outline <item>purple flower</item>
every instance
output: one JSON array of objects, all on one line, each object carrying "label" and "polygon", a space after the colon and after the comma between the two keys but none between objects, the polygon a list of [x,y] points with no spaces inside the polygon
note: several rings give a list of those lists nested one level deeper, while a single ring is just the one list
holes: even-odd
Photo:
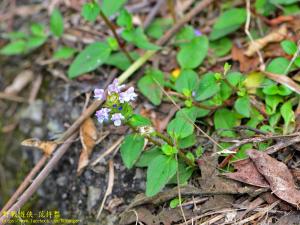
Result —
[{"label": "purple flower", "polygon": [[111,110],[107,108],[103,108],[99,110],[98,110],[95,115],[96,115],[97,119],[99,122],[99,123],[103,123],[103,121],[107,120],[105,121],[109,120],[109,113]]},{"label": "purple flower", "polygon": [[125,87],[125,85],[119,85],[119,83],[117,79],[114,79],[113,83],[108,86],[108,93],[110,94],[114,92],[116,93],[120,93],[121,89]]},{"label": "purple flower", "polygon": [[125,119],[123,115],[120,113],[116,113],[112,115],[111,119],[114,123],[115,126],[120,126],[121,124],[121,120],[124,120]]},{"label": "purple flower", "polygon": [[196,29],[194,31],[195,36],[201,36],[202,34],[202,32]]},{"label": "purple flower", "polygon": [[134,101],[137,96],[138,95],[134,92],[134,88],[132,87],[130,87],[130,88],[126,90],[126,91],[119,94],[119,99],[121,103],[127,102]]},{"label": "purple flower", "polygon": [[104,90],[102,89],[95,89],[94,92],[94,98],[96,98],[100,100],[104,100]]}]

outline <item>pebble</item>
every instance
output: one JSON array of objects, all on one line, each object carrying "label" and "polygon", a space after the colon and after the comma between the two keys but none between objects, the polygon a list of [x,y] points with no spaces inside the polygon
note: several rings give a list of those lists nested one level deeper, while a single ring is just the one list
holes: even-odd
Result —
[{"label": "pebble", "polygon": [[44,104],[42,100],[37,100],[31,104],[25,109],[21,111],[20,116],[21,119],[27,119],[32,121],[36,124],[40,124],[42,123],[43,115],[43,108]]},{"label": "pebble", "polygon": [[90,213],[92,209],[96,204],[101,195],[101,189],[93,186],[89,186],[88,188],[87,205],[87,209]]}]

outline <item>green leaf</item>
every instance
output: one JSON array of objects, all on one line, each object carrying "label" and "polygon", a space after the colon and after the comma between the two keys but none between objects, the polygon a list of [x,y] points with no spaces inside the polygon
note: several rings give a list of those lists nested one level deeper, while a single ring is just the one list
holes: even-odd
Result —
[{"label": "green leaf", "polygon": [[162,151],[165,155],[170,156],[175,154],[178,153],[178,149],[175,147],[171,146],[167,144],[164,144],[161,148]]},{"label": "green leaf", "polygon": [[179,148],[181,149],[188,148],[192,146],[196,143],[196,136],[193,132],[193,134],[185,138],[181,139],[178,140],[178,144],[177,142]]},{"label": "green leaf", "polygon": [[[105,62],[104,64],[114,66],[124,71],[132,64],[128,58],[127,58],[123,52],[116,52],[118,53],[111,54]],[[140,56],[136,53],[134,52],[130,52],[132,53],[129,53],[131,57],[135,60]]]},{"label": "green leaf", "polygon": [[121,35],[126,41],[131,43],[135,45],[139,48],[149,50],[156,50],[160,49],[160,47],[150,42],[147,37],[144,33],[141,27],[138,28],[129,30],[124,30]]},{"label": "green leaf", "polygon": [[99,14],[100,12],[100,7],[98,3],[94,1],[93,2],[87,3],[85,3],[82,7],[81,15],[87,20],[91,22],[94,22]]},{"label": "green leaf", "polygon": [[299,0],[270,0],[270,3],[277,5],[280,4],[286,5],[294,3],[299,2]]},{"label": "green leaf", "polygon": [[155,19],[146,30],[146,33],[151,37],[157,39],[159,39],[172,24],[172,19],[170,18],[157,18],[159,19]]},{"label": "green leaf", "polygon": [[191,42],[180,45],[180,49],[177,55],[177,62],[178,60],[180,66],[184,69],[193,69],[198,67],[202,63],[206,56],[207,55],[209,43],[207,37],[203,35],[204,36],[196,37],[190,41]]},{"label": "green leaf", "polygon": [[194,28],[191,26],[186,26],[184,27],[177,33],[175,38],[176,42],[181,43],[188,42],[192,41],[193,38],[195,38]]},{"label": "green leaf", "polygon": [[6,38],[11,40],[12,41],[21,39],[25,39],[27,38],[27,34],[23,33],[25,32],[18,31],[15,31],[11,32],[3,34],[3,38]]},{"label": "green leaf", "polygon": [[169,206],[171,206],[169,207],[173,209],[176,208],[179,204],[180,206],[180,202],[179,198],[176,198],[171,200]]},{"label": "green leaf", "polygon": [[14,41],[8,44],[2,48],[1,47],[0,53],[3,55],[17,55],[22,54],[24,53],[26,49],[26,45],[25,41],[21,40],[16,40],[18,41]]},{"label": "green leaf", "polygon": [[232,8],[222,13],[218,18],[216,22],[213,26],[212,31],[210,35],[210,40],[215,40],[225,36],[235,31],[241,27],[241,25],[245,23],[246,19],[246,10],[243,8]]},{"label": "green leaf", "polygon": [[297,49],[297,46],[295,42],[289,40],[285,40],[280,43],[282,48],[283,48],[283,49],[288,55],[292,55],[296,53]]},{"label": "green leaf", "polygon": [[44,25],[37,23],[33,23],[35,24],[32,24],[30,28],[31,30],[32,35],[36,37],[43,37],[43,38],[47,36],[46,34]]},{"label": "green leaf", "polygon": [[58,9],[54,9],[51,15],[50,22],[50,27],[52,34],[60,38],[64,31],[64,24],[63,17],[61,13]]},{"label": "green leaf", "polygon": [[[179,182],[179,184],[183,185],[184,184],[189,180],[192,175],[194,171],[194,168],[192,168],[186,165],[184,162],[180,161],[178,163]],[[168,183],[171,184],[178,184],[177,178],[177,174],[175,174]]]},{"label": "green leaf", "polygon": [[176,117],[169,123],[167,127],[167,131],[169,135],[176,139],[182,139],[189,136],[189,135],[193,134],[194,128],[193,124],[188,120],[182,117]]},{"label": "green leaf", "polygon": [[139,80],[137,85],[142,94],[147,98],[155,105],[159,105],[161,102],[163,95],[162,89],[160,88],[164,86],[164,75],[161,71],[157,70],[150,70]]},{"label": "green leaf", "polygon": [[196,72],[192,70],[182,70],[179,77],[176,81],[175,86],[176,91],[184,93],[182,92],[186,89],[192,92],[196,86],[198,82],[198,76]]},{"label": "green leaf", "polygon": [[276,109],[279,104],[279,103],[283,102],[283,98],[281,96],[277,95],[267,95],[265,98],[266,104],[267,108],[266,106],[266,111],[268,115],[272,115],[272,114],[276,113]]},{"label": "green leaf", "polygon": [[80,75],[94,70],[105,62],[108,58],[110,56],[111,50],[107,43],[101,42],[96,42],[89,45],[82,51],[77,55],[75,59],[72,63],[68,70],[68,75],[70,78],[74,78]]},{"label": "green leaf", "polygon": [[26,51],[37,48],[41,46],[46,42],[47,38],[47,37],[34,36],[30,36],[27,40],[26,47]]},{"label": "green leaf", "polygon": [[289,60],[285,59],[287,58],[280,57],[278,57],[274,59],[267,65],[266,71],[277,74],[282,74],[282,75],[284,74],[286,69],[288,68],[289,64]]},{"label": "green leaf", "polygon": [[248,95],[245,96],[241,97],[239,97],[235,102],[234,107],[237,112],[245,117],[250,117],[250,113],[251,109],[250,100]]},{"label": "green leaf", "polygon": [[287,101],[281,106],[280,111],[281,114],[284,120],[284,131],[283,133],[285,134],[293,132],[295,123],[295,116],[294,112],[292,108],[292,104],[291,101]]},{"label": "green leaf", "polygon": [[[215,112],[214,117],[214,122],[215,128],[216,130],[221,129],[230,129],[236,126],[237,120],[235,114],[231,111],[225,108],[221,109],[219,109]],[[234,137],[235,135],[235,133],[231,131],[223,131],[219,134],[222,136],[230,137]]]},{"label": "green leaf", "polygon": [[256,0],[255,2],[255,6],[256,12],[265,16],[268,16],[269,15],[275,11],[276,7],[269,2],[269,0]]},{"label": "green leaf", "polygon": [[122,6],[128,1],[126,0],[103,0],[103,2],[101,6],[101,8],[104,14],[108,17],[112,16],[114,14],[119,11]]},{"label": "green leaf", "polygon": [[211,72],[210,72],[203,75],[200,81],[197,90],[196,88],[196,93],[195,98],[197,101],[201,101],[209,98],[216,94],[220,89],[220,85],[217,81],[215,77],[215,74]]},{"label": "green leaf", "polygon": [[117,25],[118,25],[127,29],[131,29],[133,28],[132,17],[130,13],[125,9],[122,9],[120,12],[120,13],[117,19]]},{"label": "green leaf", "polygon": [[141,116],[143,115],[137,114],[133,114],[131,118],[128,120],[130,121],[128,121],[131,126],[135,127],[146,126],[150,126],[152,125],[150,120],[148,118]]},{"label": "green leaf", "polygon": [[121,156],[125,166],[130,169],[131,168],[132,168],[134,164],[138,159],[144,147],[144,137],[141,136],[136,134],[131,134],[126,136],[120,148]]},{"label": "green leaf", "polygon": [[160,148],[156,146],[149,150],[142,153],[141,157],[139,159],[135,164],[136,167],[148,167],[148,166],[151,162],[152,160],[158,156],[163,154]]},{"label": "green leaf", "polygon": [[175,174],[177,169],[177,162],[174,158],[163,155],[159,155],[154,159],[151,162],[148,167],[147,174],[146,191],[146,195],[149,197],[153,196],[162,190],[163,188],[168,182]]},{"label": "green leaf", "polygon": [[205,116],[209,114],[210,111],[206,109],[203,109],[198,107],[192,106],[192,107],[180,109],[176,114],[176,117],[181,117],[186,120],[188,120],[188,119],[193,122],[195,122],[197,118],[200,118]]},{"label": "green leaf", "polygon": [[210,42],[210,46],[213,50],[214,54],[219,57],[225,56],[225,55],[229,53],[232,47],[232,43],[230,39],[226,37],[225,37],[218,40]]},{"label": "green leaf", "polygon": [[61,47],[57,50],[54,52],[53,57],[53,58],[58,59],[66,59],[70,58],[75,54],[76,50],[76,49],[70,47],[64,46],[62,47]]}]

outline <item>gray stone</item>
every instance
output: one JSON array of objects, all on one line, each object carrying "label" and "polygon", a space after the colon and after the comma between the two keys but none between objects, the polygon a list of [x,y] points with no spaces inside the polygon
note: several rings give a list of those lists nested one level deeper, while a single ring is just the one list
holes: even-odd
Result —
[{"label": "gray stone", "polygon": [[101,193],[101,189],[96,187],[90,186],[88,188],[87,205],[87,209],[90,213],[92,209],[96,204],[100,197]]},{"label": "gray stone", "polygon": [[25,109],[22,112],[21,110],[20,118],[23,119],[27,119],[32,121],[37,124],[41,124],[42,123],[43,115],[43,105],[44,105],[42,100],[37,100],[31,104]]}]

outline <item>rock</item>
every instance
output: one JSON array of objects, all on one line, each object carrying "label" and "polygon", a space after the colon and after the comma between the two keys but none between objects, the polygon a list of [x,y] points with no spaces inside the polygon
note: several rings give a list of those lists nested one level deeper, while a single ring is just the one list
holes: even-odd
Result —
[{"label": "rock", "polygon": [[88,188],[87,205],[87,209],[90,213],[92,209],[96,204],[97,202],[100,197],[101,193],[101,189],[96,187],[90,186]]},{"label": "rock", "polygon": [[61,176],[56,179],[56,182],[59,186],[63,186],[62,187],[67,185],[68,180],[67,179],[65,176]]}]

